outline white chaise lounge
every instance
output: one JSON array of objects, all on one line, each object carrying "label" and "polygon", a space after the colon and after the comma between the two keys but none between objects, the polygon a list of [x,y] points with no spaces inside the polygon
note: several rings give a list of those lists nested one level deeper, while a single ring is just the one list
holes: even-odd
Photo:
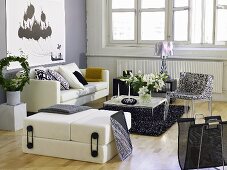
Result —
[{"label": "white chaise lounge", "polygon": [[[24,122],[24,128],[23,133],[22,144],[23,152],[28,153],[57,157],[69,159],[85,161],[99,163],[104,163],[113,158],[117,153],[114,139],[110,123],[110,116],[117,112],[115,111],[100,110],[94,109],[90,109],[88,110],[69,115],[58,114],[41,112],[34,115],[26,118]],[[127,112],[124,112],[128,128],[132,127],[131,126],[131,114]],[[91,147],[95,150],[97,149],[97,155],[92,154]],[[98,141],[91,136],[98,133]]]}]

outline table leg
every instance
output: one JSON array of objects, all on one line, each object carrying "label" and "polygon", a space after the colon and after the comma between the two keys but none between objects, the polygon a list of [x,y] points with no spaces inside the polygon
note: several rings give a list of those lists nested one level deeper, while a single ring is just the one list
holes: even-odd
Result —
[{"label": "table leg", "polygon": [[163,103],[165,103],[164,110],[164,122],[166,119],[168,114],[169,106],[169,101],[167,100]]}]

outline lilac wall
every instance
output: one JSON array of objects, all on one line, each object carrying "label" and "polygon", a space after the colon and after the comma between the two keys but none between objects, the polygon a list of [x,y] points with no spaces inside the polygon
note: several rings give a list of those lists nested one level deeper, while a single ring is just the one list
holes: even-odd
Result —
[{"label": "lilac wall", "polygon": [[65,0],[66,18],[66,62],[68,63],[72,62],[76,62],[80,68],[85,68],[86,66],[86,55],[85,57],[86,49],[86,1],[84,0]]}]

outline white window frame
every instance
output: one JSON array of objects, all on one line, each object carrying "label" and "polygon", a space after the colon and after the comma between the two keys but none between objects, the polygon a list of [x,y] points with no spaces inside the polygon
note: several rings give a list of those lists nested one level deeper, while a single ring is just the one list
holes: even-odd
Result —
[{"label": "white window frame", "polygon": [[[170,16],[168,19],[169,19],[169,39],[167,39],[175,42],[173,43],[178,44],[190,44],[191,38],[191,12],[190,8],[191,10],[191,5],[190,0],[188,0],[188,6],[180,7],[174,7],[174,0],[170,0],[169,10]],[[187,40],[185,41],[174,41],[174,14],[175,11],[185,11],[188,10],[188,31]],[[171,22],[173,23],[170,24],[170,22]]]},{"label": "white window frame", "polygon": [[[146,12],[163,11],[163,8],[155,8],[141,9],[141,0],[134,0],[135,5],[135,9],[112,9],[112,0],[107,0],[107,13],[108,17],[107,28],[108,45],[114,45],[133,46],[137,46],[150,44],[154,44],[161,40],[141,40],[141,12]],[[189,47],[196,47],[194,48],[201,47],[199,48],[208,47],[212,47],[217,48],[222,47],[226,48],[227,44],[227,41],[217,41],[217,13],[218,11],[217,0],[214,0],[214,11],[213,32],[213,40],[212,44],[206,43],[204,43],[204,34],[202,34],[201,39],[201,43],[195,44],[197,43],[191,43],[191,34],[192,30],[191,25],[191,5],[190,0],[188,0],[188,6],[182,7],[174,7],[174,0],[165,0],[165,40],[169,41],[173,41],[175,42],[173,43],[180,46],[182,45],[186,45]],[[112,29],[112,12],[135,12],[134,32],[135,36],[135,40],[113,40]],[[188,40],[186,41],[174,41],[174,34],[173,27],[174,11],[182,11],[184,10],[188,10]],[[204,28],[204,23],[203,25],[204,20],[202,20],[202,31]],[[223,7],[227,10],[227,5],[220,5]]]},{"label": "white window frame", "polygon": [[[135,7],[133,8],[135,9],[112,9],[112,0],[109,0],[107,4],[108,4],[108,21],[109,21],[108,23],[109,27],[108,32],[109,42],[112,44],[122,44],[120,43],[128,44],[132,44],[130,43],[136,44],[137,42],[137,27],[138,23],[137,25],[138,20],[137,13],[137,0],[134,0]],[[135,40],[113,40],[112,27],[112,13],[114,12],[135,12],[134,25],[134,36]]]},{"label": "white window frame", "polygon": [[142,9],[142,7],[141,0],[138,0],[138,23],[137,28],[138,26],[137,30],[138,29],[137,35],[138,39],[138,44],[151,44],[149,43],[153,44],[159,41],[161,41],[163,40],[142,40],[141,37],[141,13],[144,12],[155,12],[164,11],[165,13],[165,19],[164,34],[164,38],[163,42],[165,40],[167,40],[168,34],[168,22],[167,24],[168,18],[167,20],[168,16],[168,0],[165,0],[165,8],[152,8]]}]

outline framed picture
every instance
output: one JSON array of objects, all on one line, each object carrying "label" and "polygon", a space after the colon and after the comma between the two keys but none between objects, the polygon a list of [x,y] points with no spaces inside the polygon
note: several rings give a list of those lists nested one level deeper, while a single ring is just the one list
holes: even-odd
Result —
[{"label": "framed picture", "polygon": [[[15,0],[7,0],[6,3],[7,34],[7,55],[21,55],[22,53],[28,57],[29,66],[33,66],[65,62],[65,11],[64,0]],[[7,69],[14,69],[19,67],[16,63],[9,65],[11,66]]]}]

